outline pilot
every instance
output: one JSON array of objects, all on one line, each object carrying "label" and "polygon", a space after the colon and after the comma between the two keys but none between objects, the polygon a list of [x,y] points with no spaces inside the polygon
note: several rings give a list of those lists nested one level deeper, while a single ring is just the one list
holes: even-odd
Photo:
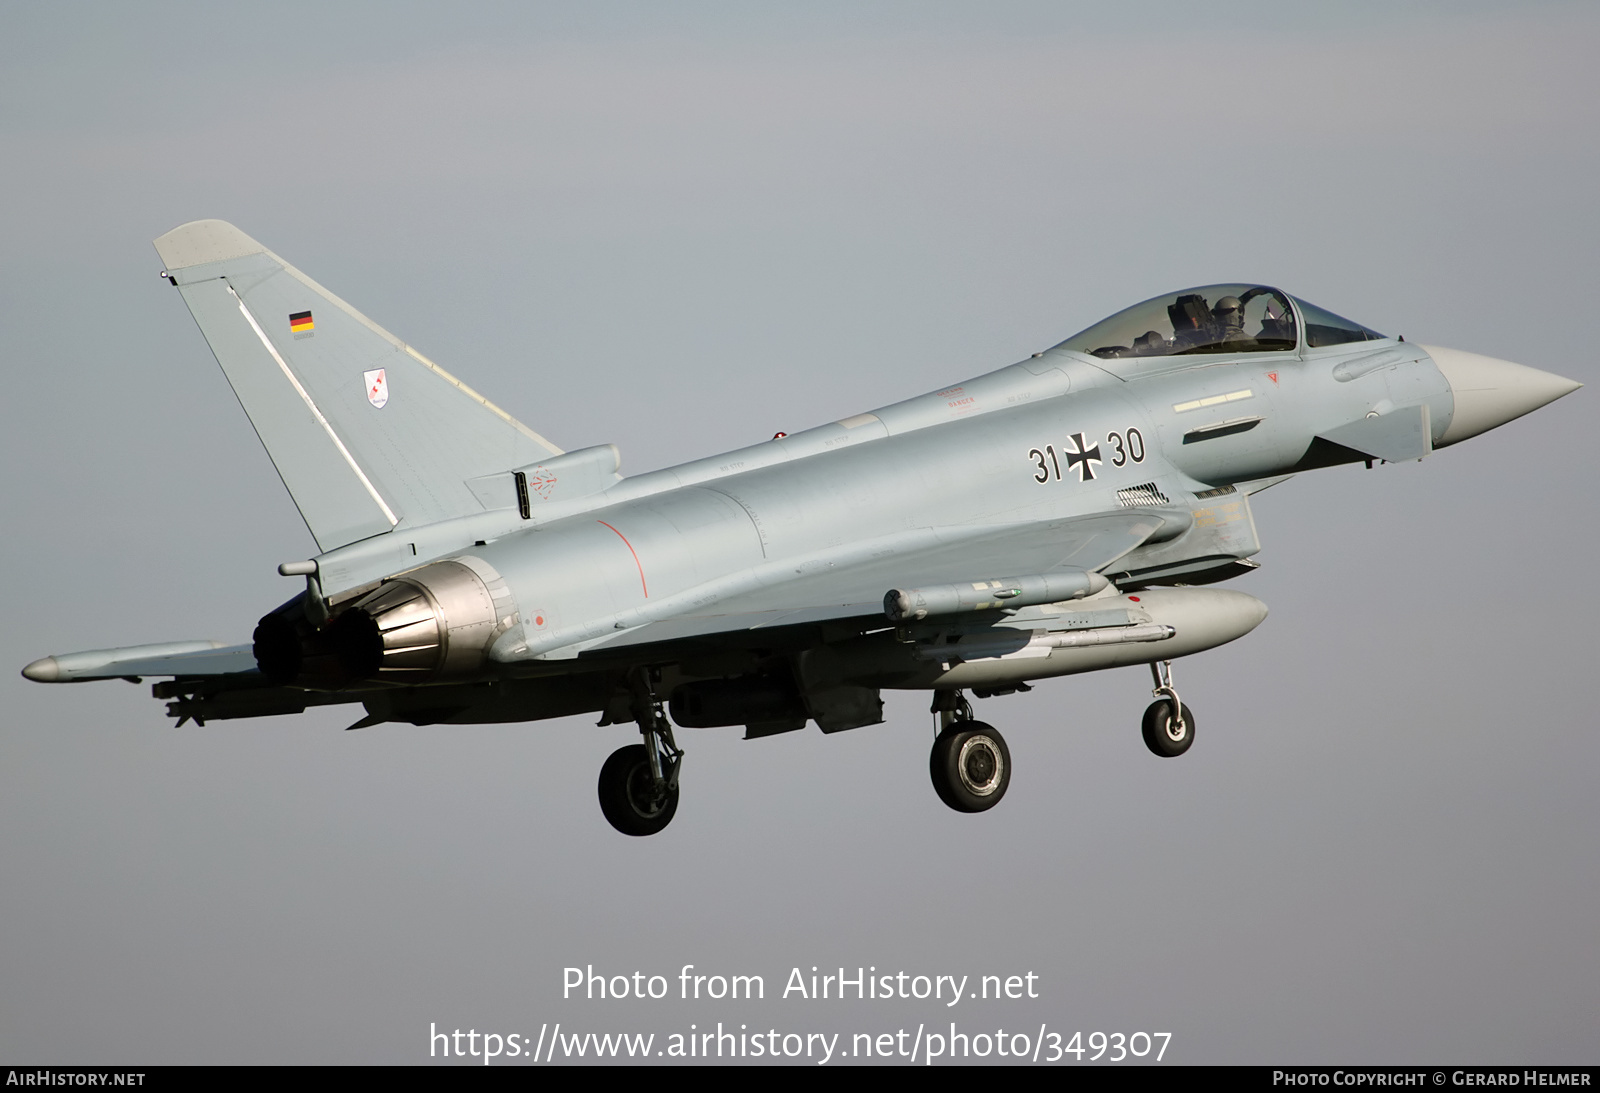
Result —
[{"label": "pilot", "polygon": [[1218,300],[1212,311],[1214,338],[1222,344],[1243,343],[1254,341],[1244,332],[1244,306],[1238,297],[1224,296]]},{"label": "pilot", "polygon": [[1133,342],[1133,351],[1135,356],[1146,356],[1165,355],[1168,351],[1168,344],[1166,340],[1159,332],[1151,330],[1135,338]]}]

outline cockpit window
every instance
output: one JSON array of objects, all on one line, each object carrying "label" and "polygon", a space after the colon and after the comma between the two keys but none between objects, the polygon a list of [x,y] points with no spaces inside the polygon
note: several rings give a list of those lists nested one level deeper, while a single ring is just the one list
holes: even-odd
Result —
[{"label": "cockpit window", "polygon": [[1296,347],[1296,323],[1289,296],[1271,287],[1224,283],[1153,298],[1110,317],[1062,343],[1059,347],[1105,359],[1134,358],[1196,354],[1222,354],[1293,351]]},{"label": "cockpit window", "polygon": [[1295,297],[1305,319],[1307,343],[1309,347],[1316,348],[1372,340],[1383,340],[1385,336]]}]

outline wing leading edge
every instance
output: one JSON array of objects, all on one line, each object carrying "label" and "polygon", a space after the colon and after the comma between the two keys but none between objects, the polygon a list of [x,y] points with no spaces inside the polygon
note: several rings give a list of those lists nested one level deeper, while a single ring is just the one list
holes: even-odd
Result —
[{"label": "wing leading edge", "polygon": [[70,682],[151,676],[218,676],[257,671],[257,666],[250,644],[226,646],[218,640],[152,644],[54,655],[31,662],[22,671],[26,678],[39,682]]}]

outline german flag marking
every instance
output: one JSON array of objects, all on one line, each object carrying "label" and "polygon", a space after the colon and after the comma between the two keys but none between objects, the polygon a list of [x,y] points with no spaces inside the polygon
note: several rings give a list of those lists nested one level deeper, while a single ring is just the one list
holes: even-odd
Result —
[{"label": "german flag marking", "polygon": [[292,333],[304,333],[313,331],[314,327],[312,312],[308,311],[290,314],[289,319],[290,328]]}]

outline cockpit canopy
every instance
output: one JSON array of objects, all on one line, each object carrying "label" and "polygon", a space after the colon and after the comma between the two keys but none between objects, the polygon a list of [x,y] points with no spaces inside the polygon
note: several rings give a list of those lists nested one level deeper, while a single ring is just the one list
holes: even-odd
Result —
[{"label": "cockpit canopy", "polygon": [[1378,333],[1267,286],[1222,283],[1155,297],[1118,313],[1066,340],[1057,347],[1107,359],[1134,358],[1196,354],[1223,354],[1295,351],[1299,344],[1296,308],[1303,320],[1306,345],[1312,348],[1385,338]]}]

